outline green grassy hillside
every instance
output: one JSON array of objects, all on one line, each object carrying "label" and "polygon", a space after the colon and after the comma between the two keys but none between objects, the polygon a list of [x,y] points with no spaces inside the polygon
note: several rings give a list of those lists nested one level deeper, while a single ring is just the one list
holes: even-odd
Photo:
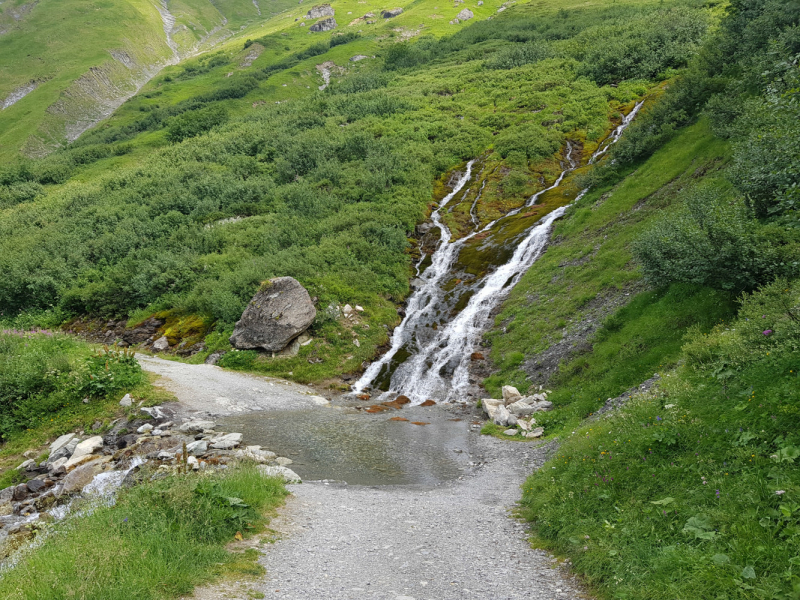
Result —
[{"label": "green grassy hillside", "polygon": [[[332,303],[365,305],[365,321],[352,330],[321,314],[312,331],[317,341],[292,360],[270,361],[251,352],[225,357],[231,364],[314,380],[357,369],[388,337],[385,329],[398,321],[393,305],[408,293],[414,226],[426,215],[437,177],[466,160],[488,152],[487,160],[497,167],[478,210],[483,219],[518,206],[555,176],[567,140],[584,148],[584,159],[634,101],[689,62],[715,14],[694,0],[667,3],[627,2],[568,9],[556,2],[511,7],[480,23],[452,26],[453,36],[437,37],[424,31],[411,42],[398,41],[400,25],[430,6],[413,4],[399,18],[341,27],[332,33],[310,34],[292,10],[268,22],[261,36],[221,46],[218,51],[166,69],[106,122],[47,159],[8,166],[0,177],[1,263],[6,276],[0,284],[0,309],[8,312],[54,310],[61,315],[128,316],[132,323],[159,312],[179,318],[199,317],[212,332],[206,350],[225,349],[227,334],[261,280],[281,274],[297,277],[325,307]],[[331,86],[320,92],[323,65],[331,70]],[[337,16],[357,6],[333,3]],[[621,53],[639,60],[620,60]]]},{"label": "green grassy hillside", "polygon": [[160,4],[139,0],[112,2],[80,0],[68,2],[11,0],[0,5],[0,113],[0,160],[11,160],[20,152],[39,157],[76,138],[83,130],[111,114],[116,107],[163,67],[199,51],[206,50],[234,35],[243,33],[291,5],[287,0],[265,3],[262,11],[250,0],[230,0],[212,3],[207,0],[188,0]]}]

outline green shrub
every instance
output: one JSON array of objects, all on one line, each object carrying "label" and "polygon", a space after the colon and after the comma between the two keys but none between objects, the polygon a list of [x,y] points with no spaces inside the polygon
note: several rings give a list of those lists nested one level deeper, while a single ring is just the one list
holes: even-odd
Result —
[{"label": "green shrub", "polygon": [[503,48],[491,56],[485,63],[486,67],[492,69],[508,69],[520,67],[529,64],[538,62],[554,55],[552,48],[548,43],[541,41],[535,41],[520,45],[515,45]]},{"label": "green shrub", "polygon": [[751,218],[743,201],[723,186],[707,184],[687,191],[683,196],[683,205],[657,223],[638,240],[633,249],[635,256],[642,266],[646,277],[655,285],[664,285],[677,281],[699,284],[736,292],[751,290],[781,275],[795,275],[799,265],[790,258],[797,255],[798,241],[791,232],[763,226]]},{"label": "green shrub", "polygon": [[6,330],[0,332],[0,438],[6,439],[12,434],[53,419],[63,412],[69,412],[82,405],[84,399],[95,400],[115,398],[143,381],[142,371],[132,352],[109,349],[87,356],[87,347],[70,337],[45,331],[30,332]]},{"label": "green shrub", "polygon": [[171,142],[176,143],[188,138],[193,137],[207,132],[213,128],[227,121],[228,115],[227,110],[222,106],[215,105],[185,112],[182,114],[172,118],[167,126],[167,139]]}]

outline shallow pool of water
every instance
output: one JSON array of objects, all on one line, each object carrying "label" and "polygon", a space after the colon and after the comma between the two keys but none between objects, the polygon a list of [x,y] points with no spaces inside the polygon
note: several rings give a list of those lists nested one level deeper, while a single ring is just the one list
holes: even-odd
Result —
[{"label": "shallow pool of water", "polygon": [[[472,456],[475,433],[469,433],[470,424],[469,415],[462,416],[451,410],[438,407],[409,407],[402,410],[375,414],[366,414],[349,407],[330,406],[298,411],[264,411],[217,419],[217,430],[242,432],[244,445],[258,445],[295,461],[289,466],[305,480],[340,480],[352,485],[433,485],[459,477],[476,458]],[[391,420],[395,416],[409,421]]]}]

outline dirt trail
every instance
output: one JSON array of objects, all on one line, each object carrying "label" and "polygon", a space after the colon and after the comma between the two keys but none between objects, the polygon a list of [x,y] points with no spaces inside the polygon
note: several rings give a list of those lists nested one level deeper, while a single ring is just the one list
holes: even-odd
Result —
[{"label": "dirt trail", "polygon": [[[289,486],[292,495],[271,526],[281,538],[276,543],[258,545],[267,574],[255,582],[225,583],[197,590],[195,598],[209,600],[253,597],[259,591],[266,598],[306,600],[361,599],[392,600],[509,599],[553,600],[586,598],[575,581],[545,552],[530,549],[526,527],[510,515],[519,499],[525,477],[544,462],[549,449],[526,443],[512,443],[482,436],[472,429],[475,454],[481,461],[458,479],[429,486],[353,486],[331,482],[310,482]],[[230,414],[251,409],[309,407],[313,390],[294,384],[230,372],[203,365],[192,365],[141,357],[142,367],[166,377],[165,386],[176,394],[188,411],[205,411],[211,414]],[[221,393],[228,401],[219,403]]]}]

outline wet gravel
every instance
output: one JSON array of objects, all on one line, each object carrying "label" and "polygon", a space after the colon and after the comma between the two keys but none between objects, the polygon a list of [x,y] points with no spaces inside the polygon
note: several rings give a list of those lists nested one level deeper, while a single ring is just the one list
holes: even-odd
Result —
[{"label": "wet gravel", "polygon": [[520,497],[520,486],[526,476],[545,461],[546,451],[525,443],[513,443],[482,437],[478,440],[487,463],[478,467],[473,474],[436,487],[402,486],[363,487],[321,483],[307,483],[290,486],[293,495],[272,525],[285,537],[267,550],[262,562],[268,572],[264,581],[255,587],[268,598],[305,599],[447,600],[452,599],[552,599],[585,598],[578,584],[545,552],[532,550],[527,540],[527,527],[509,515]]}]

